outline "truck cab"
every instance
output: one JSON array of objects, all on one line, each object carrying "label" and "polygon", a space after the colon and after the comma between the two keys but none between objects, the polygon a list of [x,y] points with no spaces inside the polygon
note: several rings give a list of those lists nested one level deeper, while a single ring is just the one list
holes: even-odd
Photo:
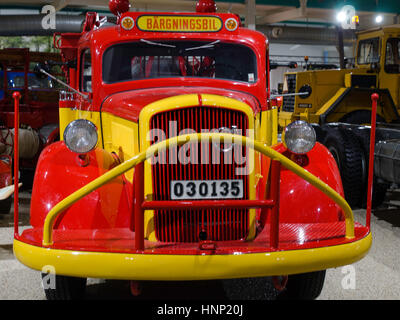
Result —
[{"label": "truck cab", "polygon": [[358,33],[357,51],[356,68],[374,70],[377,75],[377,88],[385,89],[389,91],[392,100],[397,110],[400,106],[399,86],[400,72],[400,53],[399,49],[400,39],[400,25],[395,25]]},{"label": "truck cab", "polygon": [[14,253],[22,263],[45,274],[44,266],[51,266],[57,280],[57,288],[44,288],[48,299],[60,299],[82,296],[88,277],[134,281],[149,280],[197,280],[271,276],[287,280],[286,294],[309,299],[316,298],[322,290],[326,269],[360,260],[367,252],[371,244],[370,228],[354,221],[352,211],[344,198],[339,172],[334,159],[324,147],[316,142],[314,129],[305,122],[295,122],[287,128],[283,143],[278,143],[277,109],[270,102],[268,82],[268,41],[264,34],[243,27],[235,14],[216,13],[214,1],[199,1],[196,13],[130,12],[127,1],[110,1],[110,8],[117,16],[115,25],[102,27],[102,17],[88,12],[83,33],[55,35],[55,46],[60,49],[70,90],[61,94],[59,104],[61,141],[48,146],[40,155],[32,191],[30,229],[15,232]]}]

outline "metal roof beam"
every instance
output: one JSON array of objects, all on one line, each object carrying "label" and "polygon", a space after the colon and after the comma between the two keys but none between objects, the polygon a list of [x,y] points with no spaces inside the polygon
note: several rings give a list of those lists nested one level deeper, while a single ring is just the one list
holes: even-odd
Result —
[{"label": "metal roof beam", "polygon": [[255,30],[256,28],[256,0],[246,0],[246,13],[245,24],[247,28]]},{"label": "metal roof beam", "polygon": [[299,18],[303,18],[307,17],[307,0],[299,0],[299,3],[300,7],[282,11],[277,13],[268,15],[262,18],[258,21],[258,23],[263,24],[270,24],[277,23],[282,21],[298,19]]}]

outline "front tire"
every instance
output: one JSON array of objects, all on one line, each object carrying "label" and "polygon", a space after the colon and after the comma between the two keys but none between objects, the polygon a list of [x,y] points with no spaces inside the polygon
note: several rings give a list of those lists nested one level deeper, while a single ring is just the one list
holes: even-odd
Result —
[{"label": "front tire", "polygon": [[[45,293],[47,300],[78,300],[83,299],[85,294],[87,278],[82,278],[72,277],[42,273],[42,277],[43,285]],[[51,277],[55,277],[52,280]]]},{"label": "front tire", "polygon": [[278,299],[287,300],[314,300],[321,294],[325,280],[326,270],[300,274],[289,275],[288,280],[286,287],[282,293],[278,297]]}]

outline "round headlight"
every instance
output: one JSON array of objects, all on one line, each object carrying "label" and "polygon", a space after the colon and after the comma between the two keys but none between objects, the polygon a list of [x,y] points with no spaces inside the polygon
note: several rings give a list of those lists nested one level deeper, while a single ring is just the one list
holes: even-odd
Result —
[{"label": "round headlight", "polygon": [[97,129],[95,125],[91,122],[87,120],[82,119],[78,119],[73,121],[69,123],[64,132],[64,141],[69,149],[74,152],[81,154],[86,153],[94,149],[97,143],[98,139]]},{"label": "round headlight", "polygon": [[284,135],[283,139],[284,143],[289,150],[294,153],[299,154],[304,154],[310,151],[314,146],[316,142],[316,134],[314,129],[311,125],[306,122],[302,120],[298,120],[293,122],[286,127],[284,131]]}]

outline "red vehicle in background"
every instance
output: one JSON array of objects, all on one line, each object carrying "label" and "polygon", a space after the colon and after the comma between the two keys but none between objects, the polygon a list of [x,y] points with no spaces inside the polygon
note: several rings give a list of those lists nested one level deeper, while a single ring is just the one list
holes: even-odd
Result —
[{"label": "red vehicle in background", "polygon": [[[276,286],[290,297],[312,299],[320,295],[324,282],[326,269],[352,263],[361,259],[367,254],[372,242],[369,221],[364,225],[354,221],[352,210],[344,199],[340,174],[334,159],[327,149],[316,141],[314,129],[304,121],[293,122],[285,128],[281,144],[278,140],[278,112],[271,102],[269,83],[269,43],[264,34],[242,27],[238,15],[228,13],[216,13],[214,1],[199,1],[196,13],[129,12],[129,1],[111,0],[110,9],[117,17],[115,25],[101,27],[103,19],[89,12],[82,32],[55,35],[55,46],[60,49],[70,90],[60,96],[59,107],[61,140],[46,147],[39,158],[32,192],[30,226],[19,233],[17,209],[15,215],[14,252],[18,260],[29,267],[42,272],[44,280],[54,275],[53,285],[43,281],[47,299],[66,299],[83,297],[87,278],[130,280],[134,289],[141,280],[174,281],[241,278],[274,276]],[[18,110],[18,93],[15,106]]]},{"label": "red vehicle in background", "polygon": [[45,76],[38,76],[34,71],[34,66],[38,63],[45,63],[46,61],[61,62],[61,55],[54,53],[32,52],[27,49],[2,49],[0,53],[0,213],[8,213],[11,205],[11,198],[14,188],[11,170],[12,166],[11,158],[14,148],[14,101],[12,96],[17,90],[21,95],[19,118],[20,122],[19,153],[21,161],[21,180],[28,186],[32,184],[34,172],[39,155],[45,146],[58,139],[58,108],[59,90],[53,80]]}]

